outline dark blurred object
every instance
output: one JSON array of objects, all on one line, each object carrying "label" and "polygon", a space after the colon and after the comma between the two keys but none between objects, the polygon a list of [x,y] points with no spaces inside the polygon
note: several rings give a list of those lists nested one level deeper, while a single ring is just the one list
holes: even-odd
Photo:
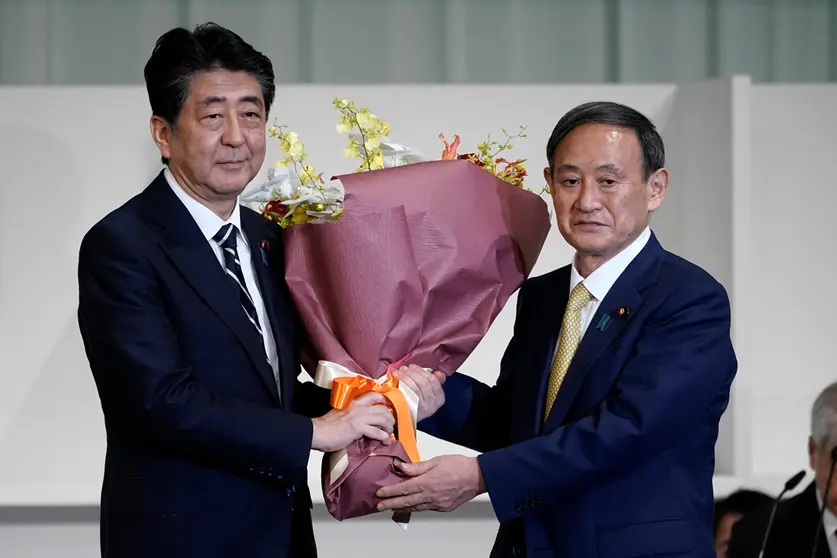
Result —
[{"label": "dark blurred object", "polygon": [[718,558],[727,558],[727,547],[734,524],[744,516],[770,507],[774,500],[769,495],[755,490],[742,489],[732,493],[725,498],[718,500],[715,504],[713,529],[716,551]]},{"label": "dark blurred object", "polygon": [[[764,554],[765,558],[807,557],[811,552],[813,540],[819,525],[818,516],[819,506],[813,481],[803,492],[779,504],[776,512],[774,524]],[[771,509],[767,507],[744,517],[734,524],[727,548],[727,558],[757,558],[763,537],[766,530]],[[816,558],[830,558],[830,553],[824,535],[820,533],[820,539]]]}]

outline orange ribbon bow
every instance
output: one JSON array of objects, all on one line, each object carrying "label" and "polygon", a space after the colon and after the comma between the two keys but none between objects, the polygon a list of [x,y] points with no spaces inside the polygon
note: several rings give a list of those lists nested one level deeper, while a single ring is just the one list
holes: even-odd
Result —
[{"label": "orange ribbon bow", "polygon": [[407,400],[398,388],[399,380],[388,371],[386,382],[378,383],[369,378],[357,376],[351,377],[341,377],[333,380],[331,394],[331,406],[337,409],[347,409],[353,399],[370,392],[381,393],[388,401],[387,406],[393,411],[396,421],[396,438],[402,445],[411,461],[415,463],[420,461],[417,445],[416,436]]}]

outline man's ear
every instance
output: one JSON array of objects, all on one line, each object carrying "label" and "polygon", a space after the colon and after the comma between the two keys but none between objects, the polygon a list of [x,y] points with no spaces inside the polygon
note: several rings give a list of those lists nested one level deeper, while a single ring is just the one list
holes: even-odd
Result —
[{"label": "man's ear", "polygon": [[171,139],[174,134],[172,126],[166,120],[159,116],[153,115],[150,120],[150,129],[153,141],[157,145],[162,157],[169,159],[171,155]]},{"label": "man's ear", "polygon": [[666,168],[661,168],[652,173],[647,182],[649,192],[648,205],[649,212],[652,212],[659,208],[663,201],[667,192],[667,188],[669,180],[669,173]]},{"label": "man's ear", "polygon": [[552,182],[553,182],[553,176],[550,167],[545,167],[543,170],[544,179],[546,182],[551,193],[554,190]]}]

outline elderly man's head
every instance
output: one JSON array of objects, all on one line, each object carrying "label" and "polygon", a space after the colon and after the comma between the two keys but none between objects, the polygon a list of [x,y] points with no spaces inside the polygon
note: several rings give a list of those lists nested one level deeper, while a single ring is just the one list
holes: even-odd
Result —
[{"label": "elderly man's head", "polygon": [[[809,441],[809,454],[810,466],[815,470],[817,487],[821,494],[825,493],[826,484],[832,464],[831,453],[837,444],[837,383],[833,383],[823,390],[813,404],[811,416],[811,435]],[[837,478],[832,481],[828,504],[829,510],[837,515]]]},{"label": "elderly man's head", "polygon": [[544,170],[544,176],[550,188],[559,230],[566,241],[576,249],[578,270],[585,277],[636,239],[648,225],[652,214],[663,203],[668,183],[668,171],[664,168],[665,154],[663,142],[653,123],[638,111],[624,105],[610,102],[591,102],[576,107],[564,115],[555,127],[547,145],[547,166]]},{"label": "elderly man's head", "polygon": [[145,80],[152,111],[151,132],[163,159],[179,183],[187,192],[224,218],[231,212],[238,196],[259,171],[265,156],[265,122],[275,95],[274,76],[271,61],[234,33],[214,24],[204,24],[191,31],[180,28],[172,30],[160,37],[145,68]]}]

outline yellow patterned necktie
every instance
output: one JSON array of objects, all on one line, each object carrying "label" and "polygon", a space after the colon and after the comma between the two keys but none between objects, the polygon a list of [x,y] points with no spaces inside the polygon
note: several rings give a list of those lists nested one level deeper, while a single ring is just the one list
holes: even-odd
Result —
[{"label": "yellow patterned necktie", "polygon": [[578,283],[570,294],[563,318],[562,327],[557,351],[551,365],[547,387],[546,402],[544,414],[544,422],[548,416],[581,339],[581,312],[584,306],[594,298],[582,283]]}]

